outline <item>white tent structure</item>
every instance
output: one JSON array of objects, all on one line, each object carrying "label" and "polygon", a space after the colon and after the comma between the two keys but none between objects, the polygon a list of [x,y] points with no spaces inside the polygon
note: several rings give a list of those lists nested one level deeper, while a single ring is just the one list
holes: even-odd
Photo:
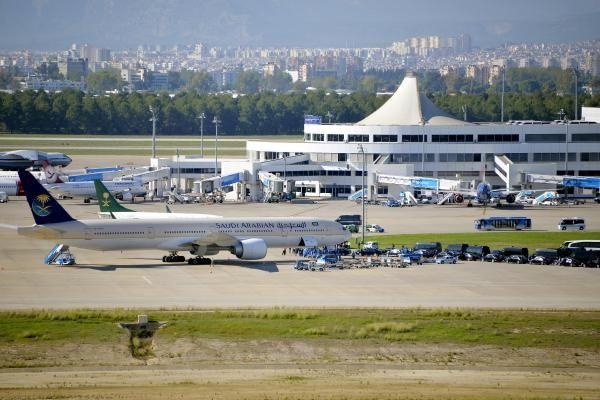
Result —
[{"label": "white tent structure", "polygon": [[440,109],[431,102],[423,93],[419,93],[418,89],[417,78],[413,74],[409,73],[404,79],[394,94],[381,107],[355,125],[419,125],[423,124],[428,125],[470,125],[468,122],[462,121],[455,118]]}]

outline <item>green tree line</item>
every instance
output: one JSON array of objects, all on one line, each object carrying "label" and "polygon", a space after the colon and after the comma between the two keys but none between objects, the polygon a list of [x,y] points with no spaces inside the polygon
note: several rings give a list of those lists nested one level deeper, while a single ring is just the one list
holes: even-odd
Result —
[{"label": "green tree line", "polygon": [[225,134],[278,134],[303,132],[304,114],[326,115],[328,111],[333,114],[332,122],[353,122],[359,120],[379,107],[386,99],[373,94],[359,93],[344,95],[329,94],[323,91],[304,93],[282,93],[264,92],[233,97],[229,94],[201,94],[195,91],[182,92],[174,96],[163,94],[142,93],[103,95],[86,94],[71,89],[55,93],[28,90],[12,93],[0,93],[0,129],[11,132],[114,134],[145,134],[151,132],[149,106],[157,110],[157,129],[162,134],[195,134],[201,129],[199,115],[205,113],[204,128],[210,130],[213,126],[211,122],[216,115],[222,122],[219,131]]}]

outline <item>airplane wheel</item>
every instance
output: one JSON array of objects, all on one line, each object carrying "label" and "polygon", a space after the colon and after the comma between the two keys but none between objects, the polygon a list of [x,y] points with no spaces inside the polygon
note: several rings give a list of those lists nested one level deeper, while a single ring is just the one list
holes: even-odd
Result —
[{"label": "airplane wheel", "polygon": [[163,256],[162,258],[162,262],[167,262],[167,256]]},{"label": "airplane wheel", "polygon": [[181,262],[185,262],[186,260],[187,259],[183,256],[178,256],[178,260],[176,261]]}]

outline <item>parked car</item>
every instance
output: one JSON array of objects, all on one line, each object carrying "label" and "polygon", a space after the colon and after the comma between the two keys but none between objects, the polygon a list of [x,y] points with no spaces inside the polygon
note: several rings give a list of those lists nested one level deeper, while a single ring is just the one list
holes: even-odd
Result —
[{"label": "parked car", "polygon": [[435,260],[436,264],[456,264],[458,260],[458,258],[454,255],[447,253],[440,253],[436,256]]},{"label": "parked car", "polygon": [[384,232],[384,228],[379,225],[375,224],[368,224],[367,226],[366,224],[366,229],[368,232],[377,233],[382,233]]},{"label": "parked car", "polygon": [[558,229],[563,231],[570,230],[585,230],[586,226],[585,221],[583,218],[575,217],[573,218],[562,218],[557,226]]},{"label": "parked car", "polygon": [[359,251],[359,253],[361,256],[365,256],[380,255],[381,253],[381,252],[378,248],[368,247],[364,247],[363,249]]},{"label": "parked car", "polygon": [[527,258],[529,257],[529,253],[528,248],[511,246],[512,247],[505,247],[503,250],[504,255],[505,259],[512,255],[521,255],[526,257]]},{"label": "parked car", "polygon": [[438,253],[442,252],[442,247],[440,242],[432,242],[428,243],[424,242],[425,243],[416,243],[413,249],[413,253],[414,252],[418,251],[422,253],[423,257],[428,258],[435,257]]},{"label": "parked car", "polygon": [[469,261],[474,261],[483,259],[486,255],[490,253],[490,248],[487,246],[470,246],[466,249],[465,254],[465,259]]},{"label": "parked car", "polygon": [[526,264],[528,263],[528,259],[526,256],[515,254],[513,254],[505,258],[505,262],[509,263],[518,264]]},{"label": "parked car", "polygon": [[490,262],[500,262],[504,261],[505,256],[503,250],[493,250],[483,258],[483,261]]},{"label": "parked car", "polygon": [[466,249],[469,247],[468,244],[451,244],[446,247],[446,252],[455,255],[458,259],[463,260],[465,259],[465,255]]},{"label": "parked car", "polygon": [[555,249],[539,249],[529,258],[529,263],[535,265],[549,265],[557,263],[558,259],[558,251]]},{"label": "parked car", "polygon": [[315,262],[318,265],[331,265],[337,263],[339,257],[335,254],[326,254],[317,258]]},{"label": "parked car", "polygon": [[400,204],[396,199],[392,198],[388,198],[384,204],[384,206],[391,207],[399,207],[400,205]]},{"label": "parked car", "polygon": [[412,265],[413,264],[422,265],[423,263],[423,257],[421,253],[413,252],[409,252],[411,253],[403,254],[402,259],[403,263]]},{"label": "parked car", "polygon": [[294,267],[295,270],[309,270],[309,261],[303,260],[296,260]]}]

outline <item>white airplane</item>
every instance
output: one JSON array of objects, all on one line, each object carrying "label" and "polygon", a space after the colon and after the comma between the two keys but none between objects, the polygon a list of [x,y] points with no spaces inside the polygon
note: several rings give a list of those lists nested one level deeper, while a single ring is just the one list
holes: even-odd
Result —
[{"label": "white airplane", "polygon": [[0,193],[3,193],[7,196],[24,196],[24,192],[19,180],[13,179],[0,178]]},{"label": "white airplane", "polygon": [[[51,166],[47,164],[43,166],[47,184],[46,183],[45,188],[56,194],[60,198],[66,198],[83,197],[85,202],[96,197],[96,189],[93,181],[63,182],[58,172]],[[124,180],[122,181],[104,181],[103,183],[108,190],[112,193],[120,195],[126,201],[133,201],[135,197],[146,195],[146,190],[141,183],[134,181]]]},{"label": "white airplane", "polygon": [[196,219],[217,218],[221,218],[223,217],[210,214],[188,213],[172,213],[167,205],[167,212],[138,212],[127,208],[118,203],[114,197],[102,182],[98,180],[95,180],[96,196],[100,210],[99,215],[102,218],[125,219],[146,219],[150,218],[161,219],[174,219],[189,218]]},{"label": "white airplane", "polygon": [[174,255],[180,251],[188,251],[198,258],[187,260],[191,263],[205,262],[204,255],[214,255],[223,250],[229,251],[242,260],[257,260],[266,257],[268,247],[299,247],[332,246],[349,240],[350,234],[340,223],[323,219],[295,217],[289,218],[276,217],[268,218],[259,217],[251,218],[228,218],[193,220],[183,217],[179,219],[150,219],[128,220],[110,219],[74,220],[30,173],[21,170],[19,174],[35,222],[33,226],[17,227],[18,234],[30,238],[50,240],[74,247],[101,251],[151,249],[158,249],[170,252],[173,256],[168,261],[184,261],[185,257]]}]

